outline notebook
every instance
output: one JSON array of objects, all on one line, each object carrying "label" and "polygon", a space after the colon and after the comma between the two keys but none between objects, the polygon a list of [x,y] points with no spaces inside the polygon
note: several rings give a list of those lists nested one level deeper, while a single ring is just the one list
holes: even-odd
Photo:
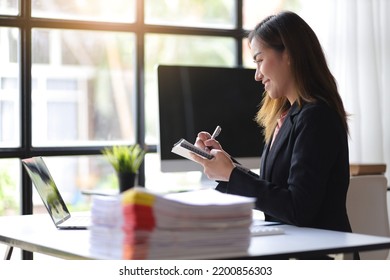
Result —
[{"label": "notebook", "polygon": [[55,183],[42,157],[33,157],[31,158],[23,159],[22,163],[30,177],[48,212],[55,225],[59,229],[87,229],[91,223],[91,219],[90,215],[71,216],[71,215]]},{"label": "notebook", "polygon": [[179,155],[188,159],[193,160],[190,155],[191,153],[195,153],[204,158],[211,159],[213,158],[213,155],[203,150],[184,139],[179,139],[181,140],[176,143],[175,143],[171,151]]},{"label": "notebook", "polygon": [[[195,153],[200,156],[207,159],[212,159],[214,156],[207,152],[194,145],[186,140],[182,138],[177,142],[174,145],[171,151],[172,152],[183,157],[188,159],[194,161],[192,157],[191,158],[191,153]],[[242,166],[238,163],[234,165],[239,169],[246,173],[250,172],[250,169],[247,168]]]}]

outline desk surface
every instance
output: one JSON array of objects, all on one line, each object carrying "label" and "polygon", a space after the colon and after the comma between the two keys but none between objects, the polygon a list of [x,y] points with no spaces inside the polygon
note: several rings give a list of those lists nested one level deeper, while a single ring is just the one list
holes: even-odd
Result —
[{"label": "desk surface", "polygon": [[[250,246],[246,254],[239,253],[228,256],[224,255],[220,255],[194,256],[194,258],[205,259],[247,259],[251,258],[258,259],[287,258],[297,258],[308,255],[348,253],[358,250],[363,251],[390,248],[390,238],[332,231],[309,228],[302,228],[286,225],[279,226],[284,228],[285,234],[279,235],[264,236],[252,237]],[[89,230],[58,230],[53,224],[48,215],[43,214],[41,215],[12,216],[0,217],[0,243],[30,251],[49,255],[66,259],[96,259],[89,251]]]}]

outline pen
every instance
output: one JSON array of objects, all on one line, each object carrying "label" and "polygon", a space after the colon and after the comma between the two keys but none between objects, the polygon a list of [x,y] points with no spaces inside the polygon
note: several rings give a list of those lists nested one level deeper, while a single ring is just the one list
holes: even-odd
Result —
[{"label": "pen", "polygon": [[[221,131],[221,127],[218,125],[214,131],[211,137],[211,139],[215,139],[220,133]],[[205,147],[206,152],[207,151],[209,151],[213,148],[211,147]]]},{"label": "pen", "polygon": [[[218,124],[214,131],[212,135],[211,134],[211,139],[215,139],[221,132],[222,129]],[[210,150],[211,152],[212,147],[205,147],[205,150],[209,152]]]},{"label": "pen", "polygon": [[215,139],[220,133],[221,131],[221,127],[218,125],[214,131],[211,137],[211,139]]}]

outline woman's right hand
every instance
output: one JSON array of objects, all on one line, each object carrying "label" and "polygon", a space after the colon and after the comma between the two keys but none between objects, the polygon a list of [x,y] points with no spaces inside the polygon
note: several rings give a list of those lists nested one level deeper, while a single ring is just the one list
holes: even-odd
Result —
[{"label": "woman's right hand", "polygon": [[216,139],[212,139],[210,133],[203,131],[198,133],[195,143],[195,147],[196,146],[204,150],[209,151],[212,149],[214,149],[223,150],[221,145],[220,144]]}]

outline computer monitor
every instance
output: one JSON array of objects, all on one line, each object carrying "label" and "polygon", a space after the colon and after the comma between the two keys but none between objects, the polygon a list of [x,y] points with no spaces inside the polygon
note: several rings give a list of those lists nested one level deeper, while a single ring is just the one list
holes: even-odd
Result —
[{"label": "computer monitor", "polygon": [[202,171],[202,166],[187,159],[179,156],[171,152],[173,145],[183,137],[193,144],[199,131],[207,131],[212,134],[218,124],[223,130],[217,139],[221,144],[223,149],[227,152],[244,166],[251,169],[256,169],[260,167],[260,159],[264,144],[264,140],[261,127],[254,120],[262,99],[264,89],[262,84],[254,80],[255,69],[214,67],[184,66],[173,66],[161,65],[157,67],[158,79],[159,119],[159,136],[160,142],[158,147],[161,163],[161,172]]}]

